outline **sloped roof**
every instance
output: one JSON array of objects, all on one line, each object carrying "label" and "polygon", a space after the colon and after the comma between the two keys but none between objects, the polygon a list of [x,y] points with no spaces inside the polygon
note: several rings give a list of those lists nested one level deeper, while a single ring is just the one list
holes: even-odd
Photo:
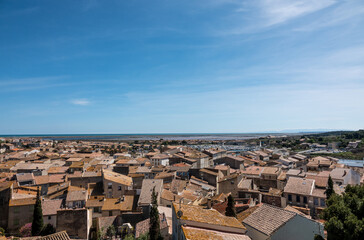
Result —
[{"label": "sloped roof", "polygon": [[133,182],[132,178],[128,176],[111,171],[107,170],[103,170],[103,175],[104,179],[124,185],[128,186],[132,186]]},{"label": "sloped roof", "polygon": [[199,206],[187,205],[183,204],[179,205],[180,204],[173,203],[175,212],[177,215],[177,211],[182,210],[183,214],[181,218],[183,220],[187,220],[197,222],[205,223],[213,225],[218,225],[237,228],[244,229],[246,229],[236,218],[232,217],[228,217],[219,213],[217,210],[213,209],[204,209],[203,207]]},{"label": "sloped roof", "polygon": [[293,212],[305,217],[309,219],[311,219],[311,216],[305,214],[297,209],[293,207],[288,205],[289,206],[287,206],[284,208],[285,210]]},{"label": "sloped roof", "polygon": [[43,200],[42,203],[42,212],[44,216],[49,215],[56,215],[58,210],[61,208],[62,200],[63,199],[55,199],[53,200]]},{"label": "sloped roof", "polygon": [[163,182],[163,180],[161,179],[144,179],[142,183],[142,187],[140,196],[138,202],[139,205],[144,204],[150,204],[151,202],[151,195],[154,187],[155,187],[155,191],[157,194],[157,198],[160,198],[162,190]]},{"label": "sloped roof", "polygon": [[20,182],[30,181],[34,181],[34,177],[33,173],[20,173],[16,174],[17,181]]},{"label": "sloped roof", "polygon": [[237,214],[237,220],[238,218],[239,222],[243,222],[244,220],[245,219],[251,214],[258,208],[263,204],[258,204],[258,205],[251,207]]},{"label": "sloped roof", "polygon": [[249,236],[241,234],[236,234],[217,231],[206,229],[192,227],[186,226],[182,226],[182,229],[186,240],[197,240],[195,239],[202,240],[208,240],[212,239],[217,240],[248,240],[252,239]]},{"label": "sloped roof", "polygon": [[243,179],[239,182],[238,187],[240,189],[251,189],[252,187],[252,179]]},{"label": "sloped roof", "polygon": [[266,204],[264,204],[258,208],[251,214],[247,218],[243,220],[243,224],[250,226],[268,236],[270,236],[281,227],[296,215],[296,213]]},{"label": "sloped roof", "polygon": [[11,199],[9,203],[9,207],[17,206],[34,205],[36,201],[36,199],[34,198],[23,198],[21,199]]},{"label": "sloped roof", "polygon": [[115,210],[126,211],[130,211],[132,210],[134,197],[133,195],[127,195],[125,196],[124,196],[123,200],[120,200],[120,198],[113,198],[105,199],[102,209],[104,211]]},{"label": "sloped roof", "polygon": [[70,240],[70,238],[67,233],[66,231],[63,231],[59,232],[49,235],[41,237],[40,237],[36,240]]},{"label": "sloped roof", "polygon": [[314,184],[315,180],[311,179],[300,178],[296,177],[290,177],[288,180],[286,185],[284,189],[284,192],[297,194],[304,195],[311,195],[314,188]]},{"label": "sloped roof", "polygon": [[86,189],[82,188],[79,188],[75,186],[69,186],[67,195],[66,200],[67,201],[86,201],[87,197],[87,193]]}]

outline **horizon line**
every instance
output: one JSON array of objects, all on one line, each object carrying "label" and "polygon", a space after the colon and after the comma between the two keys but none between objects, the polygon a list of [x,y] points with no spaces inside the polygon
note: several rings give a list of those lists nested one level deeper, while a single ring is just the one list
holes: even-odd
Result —
[{"label": "horizon line", "polygon": [[214,134],[218,135],[227,134],[288,134],[311,133],[319,133],[341,131],[356,131],[358,130],[340,129],[298,129],[296,130],[288,130],[274,131],[252,132],[203,132],[199,133],[195,132],[185,133],[187,132],[164,133],[42,133],[22,134],[18,133],[14,134],[0,134],[0,137],[21,136],[69,136],[92,135],[146,135],[210,135]]}]

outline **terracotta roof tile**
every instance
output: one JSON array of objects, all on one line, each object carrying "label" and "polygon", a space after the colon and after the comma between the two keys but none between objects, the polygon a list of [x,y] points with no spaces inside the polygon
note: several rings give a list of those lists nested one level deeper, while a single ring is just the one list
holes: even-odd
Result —
[{"label": "terracotta roof tile", "polygon": [[181,219],[186,220],[197,222],[206,223],[212,225],[220,225],[230,227],[238,228],[243,229],[247,229],[236,219],[237,218],[224,216],[214,209],[204,209],[203,207],[190,205],[181,204],[181,205],[174,203],[174,209],[177,215],[177,211],[181,210],[183,213]]},{"label": "terracotta roof tile", "polygon": [[244,225],[248,225],[261,232],[269,236],[277,230],[297,214],[283,209],[266,204],[264,204],[259,207],[252,213],[248,217],[243,220]]}]

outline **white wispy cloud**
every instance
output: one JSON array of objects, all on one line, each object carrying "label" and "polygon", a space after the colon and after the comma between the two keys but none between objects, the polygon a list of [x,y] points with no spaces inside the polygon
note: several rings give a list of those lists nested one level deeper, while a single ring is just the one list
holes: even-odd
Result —
[{"label": "white wispy cloud", "polygon": [[326,14],[321,15],[309,23],[298,27],[293,30],[300,31],[311,31],[321,29],[326,27],[330,27],[335,26],[342,24],[356,24],[355,18],[362,19],[364,14],[364,7],[361,0],[355,0],[351,1],[344,1],[339,3],[341,4],[336,4],[334,8]]},{"label": "white wispy cloud", "polygon": [[331,0],[262,0],[260,3],[261,9],[263,16],[266,20],[266,25],[271,26],[277,24],[283,23],[289,20],[309,14],[315,12],[333,5],[337,1]]},{"label": "white wispy cloud", "polygon": [[[254,0],[252,1],[235,1],[240,4],[231,5],[228,1],[225,5],[230,4],[232,7],[231,11],[225,14],[223,18],[219,19],[221,23],[218,23],[213,26],[211,31],[213,35],[222,36],[248,34],[260,32],[271,28],[285,24],[290,23],[294,20],[301,18],[328,8],[328,7],[338,5],[336,0]],[[307,19],[306,23],[312,23],[317,17],[317,16],[312,19]]]},{"label": "white wispy cloud", "polygon": [[91,102],[87,99],[72,99],[70,102],[75,105],[79,105],[84,106],[91,104]]},{"label": "white wispy cloud", "polygon": [[75,83],[68,82],[64,81],[66,79],[70,77],[68,76],[44,76],[40,77],[17,78],[6,78],[0,79],[0,92],[8,92],[25,91],[29,91],[48,88],[64,87],[72,85],[75,85]]}]

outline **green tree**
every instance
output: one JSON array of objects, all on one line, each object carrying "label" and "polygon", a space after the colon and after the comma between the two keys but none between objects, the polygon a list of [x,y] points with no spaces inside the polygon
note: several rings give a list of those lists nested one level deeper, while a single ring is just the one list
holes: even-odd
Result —
[{"label": "green tree", "polygon": [[111,237],[115,236],[116,232],[114,225],[110,225],[107,229],[106,234],[109,238],[113,238]]},{"label": "green tree", "polygon": [[334,190],[333,181],[331,177],[332,176],[329,176],[328,183],[325,193],[326,195],[326,199],[328,199],[335,193]]},{"label": "green tree", "polygon": [[314,237],[314,240],[324,240],[324,238],[320,235],[316,234]]},{"label": "green tree", "polygon": [[228,201],[225,213],[226,216],[232,217],[236,217],[235,201],[232,195],[229,195],[228,197]]},{"label": "green tree", "polygon": [[327,208],[323,210],[322,217],[325,221],[325,228],[328,234],[328,240],[351,240],[364,239],[364,186],[352,186],[348,185],[345,190],[342,196],[341,195],[333,194],[326,202]]},{"label": "green tree", "polygon": [[36,236],[40,234],[43,228],[43,220],[42,207],[41,203],[39,187],[38,187],[37,191],[37,195],[35,204],[34,208],[32,225],[31,232],[32,236]]},{"label": "green tree", "polygon": [[53,226],[53,225],[48,223],[42,230],[41,235],[44,236],[52,234],[56,232],[56,230]]},{"label": "green tree", "polygon": [[100,240],[104,239],[104,227],[103,227],[97,231],[96,236],[96,240]]},{"label": "green tree", "polygon": [[152,204],[150,214],[150,219],[149,234],[150,240],[157,240],[161,238],[160,229],[160,224],[158,207],[157,202],[157,195],[155,191],[155,187],[154,186],[152,193]]},{"label": "green tree", "polygon": [[4,229],[0,227],[0,236],[5,236],[5,230]]}]

